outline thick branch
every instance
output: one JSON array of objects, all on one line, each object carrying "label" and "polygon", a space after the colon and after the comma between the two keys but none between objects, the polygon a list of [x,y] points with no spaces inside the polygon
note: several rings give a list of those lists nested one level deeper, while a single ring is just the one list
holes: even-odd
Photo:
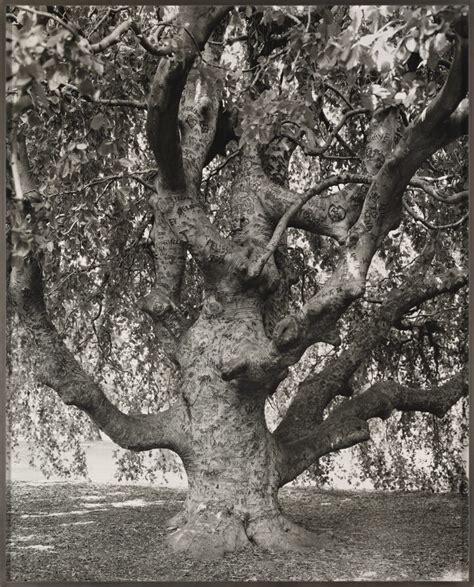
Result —
[{"label": "thick branch", "polygon": [[[278,373],[284,365],[290,365],[297,361],[308,346],[319,340],[337,339],[335,328],[337,321],[350,304],[364,293],[366,276],[373,256],[388,232],[398,226],[403,211],[402,196],[413,175],[422,163],[440,148],[446,145],[466,131],[468,105],[464,95],[466,88],[465,83],[455,83],[451,75],[454,88],[451,93],[445,83],[443,91],[450,104],[448,109],[435,108],[437,124],[431,124],[434,115],[424,113],[402,132],[401,140],[397,141],[402,125],[397,110],[393,108],[385,109],[376,114],[375,120],[379,119],[379,126],[372,129],[365,155],[365,167],[370,174],[375,176],[365,198],[359,218],[349,231],[339,263],[333,274],[314,297],[310,299],[301,312],[284,319],[276,326],[273,337],[274,349],[267,349],[260,365],[255,358],[242,359],[238,369],[234,366],[225,376],[230,378],[251,368],[254,377],[262,377],[264,373]],[[460,40],[462,52],[457,52],[452,65],[453,76],[463,75],[465,42]],[[444,114],[444,119],[438,118],[441,110]]]},{"label": "thick branch", "polygon": [[[223,375],[227,380],[242,377],[246,379],[267,379],[272,372],[278,377],[283,369],[299,360],[305,349],[316,341],[323,341],[338,344],[339,338],[335,332],[335,323],[352,302],[364,293],[365,279],[372,257],[384,235],[398,223],[401,212],[401,194],[394,193],[396,186],[389,183],[396,181],[386,169],[385,159],[395,143],[401,122],[396,109],[390,108],[377,113],[374,119],[366,151],[367,160],[364,166],[370,174],[374,176],[358,219],[349,231],[339,263],[334,273],[317,294],[307,302],[301,311],[285,318],[276,325],[273,334],[273,340],[261,356],[241,357],[239,364],[234,364],[224,367]],[[347,192],[355,197],[355,209],[360,209],[360,200],[357,205],[359,192]],[[274,187],[272,193],[280,188]]]},{"label": "thick branch", "polygon": [[413,177],[409,184],[409,185],[416,188],[423,190],[427,194],[434,199],[443,203],[450,204],[454,204],[467,202],[469,197],[469,192],[466,190],[455,193],[448,195],[443,195],[438,192],[430,183],[418,177]]},{"label": "thick branch", "polygon": [[468,377],[467,367],[440,386],[429,389],[420,389],[404,386],[394,381],[378,382],[361,394],[342,403],[313,433],[281,446],[281,458],[280,465],[281,485],[288,483],[319,458],[328,453],[355,445],[370,438],[367,421],[372,418],[388,418],[393,410],[406,411],[421,411],[431,413],[439,417],[443,417],[457,401],[468,394]]},{"label": "thick branch", "polygon": [[[468,49],[467,26],[466,18],[460,18],[457,24],[457,28],[461,34],[456,33],[456,38],[454,52],[454,57],[445,82],[441,90],[421,115],[420,120],[426,129],[430,130],[450,116],[456,109],[461,100],[465,97],[468,90]],[[465,30],[462,32],[463,23]]]},{"label": "thick branch", "polygon": [[[185,412],[179,405],[166,411],[152,415],[126,415],[110,402],[100,388],[82,368],[67,348],[49,317],[44,298],[42,270],[38,262],[32,254],[11,270],[9,293],[22,325],[28,330],[32,338],[33,358],[35,375],[40,382],[54,389],[67,405],[73,405],[86,412],[97,425],[115,442],[121,446],[135,450],[146,450],[160,447],[180,451],[184,441],[181,435],[185,425]],[[25,142],[23,138],[18,141],[14,140],[16,157],[14,162],[16,199],[21,202],[23,195],[36,190],[30,174]]]},{"label": "thick branch", "polygon": [[138,40],[145,50],[156,56],[167,56],[172,54],[175,50],[172,46],[156,47],[149,41],[146,38],[137,24],[130,20],[126,20],[116,27],[112,32],[99,42],[90,45],[90,49],[92,53],[97,54],[103,52],[120,41],[123,35],[130,30],[134,32]]},{"label": "thick branch", "polygon": [[154,285],[148,294],[137,302],[138,307],[152,318],[158,339],[165,353],[173,363],[179,364],[177,349],[177,340],[182,332],[184,323],[178,307],[180,303],[182,284],[185,266],[186,250],[185,244],[175,235],[168,224],[159,211],[154,210],[154,223],[151,235],[153,241],[154,259]]},{"label": "thick branch", "polygon": [[148,450],[154,448],[169,448],[179,453],[182,443],[181,432],[184,422],[184,413],[177,407],[152,415],[126,415],[110,402],[100,388],[83,370],[66,347],[61,337],[49,318],[44,301],[41,271],[37,262],[31,258],[24,263],[21,270],[14,268],[10,280],[10,292],[21,322],[31,335],[34,356],[32,357],[34,372],[39,381],[55,390],[65,404],[75,406],[87,413],[94,422],[115,442],[121,446],[133,450]]},{"label": "thick branch", "polygon": [[330,401],[338,395],[350,395],[350,379],[361,364],[380,343],[389,336],[391,328],[409,311],[427,301],[445,293],[454,293],[468,283],[468,273],[453,269],[441,274],[428,276],[430,248],[429,247],[408,273],[403,285],[387,294],[385,301],[369,316],[359,324],[347,349],[333,359],[318,373],[309,377],[301,383],[295,396],[284,418],[275,432],[276,437],[281,443],[300,435],[309,434],[321,417],[322,398]]},{"label": "thick branch", "polygon": [[179,55],[172,59],[162,59],[158,65],[154,78],[148,102],[147,132],[148,140],[160,169],[160,179],[164,187],[177,192],[184,191],[186,184],[179,132],[178,119],[179,105],[189,72],[198,54],[202,50],[212,31],[217,24],[230,9],[229,7],[182,6],[179,11],[178,18],[180,28],[175,40],[178,47]]},{"label": "thick branch", "polygon": [[276,250],[284,233],[289,225],[290,221],[302,208],[309,200],[331,187],[337,185],[347,183],[357,183],[370,185],[373,179],[362,175],[343,173],[338,176],[328,178],[308,190],[295,201],[281,217],[271,237],[266,246],[263,253],[250,270],[250,275],[256,277],[260,274],[265,264]]}]

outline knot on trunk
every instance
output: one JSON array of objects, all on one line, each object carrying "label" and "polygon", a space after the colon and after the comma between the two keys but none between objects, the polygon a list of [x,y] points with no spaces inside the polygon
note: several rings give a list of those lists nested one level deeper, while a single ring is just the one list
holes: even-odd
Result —
[{"label": "knot on trunk", "polygon": [[304,332],[304,325],[296,316],[288,316],[279,322],[276,326],[273,335],[273,339],[276,346],[280,351],[284,351],[295,345]]},{"label": "knot on trunk", "polygon": [[154,288],[149,294],[137,301],[138,308],[148,314],[155,321],[159,321],[168,313],[174,310],[176,311],[177,307],[165,292],[160,288]]},{"label": "knot on trunk", "polygon": [[279,385],[288,375],[288,367],[283,367],[270,357],[266,357],[256,354],[256,349],[249,349],[240,356],[222,360],[221,373],[223,381],[233,381],[237,386],[240,392],[247,393],[252,393],[257,392],[265,397],[274,393]]}]

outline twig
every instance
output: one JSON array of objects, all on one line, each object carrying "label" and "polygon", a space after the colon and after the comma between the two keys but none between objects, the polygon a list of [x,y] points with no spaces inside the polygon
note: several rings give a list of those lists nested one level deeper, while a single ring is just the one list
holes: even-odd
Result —
[{"label": "twig", "polygon": [[213,169],[205,179],[203,179],[201,183],[204,183],[209,181],[211,177],[212,177],[218,174],[229,162],[232,159],[236,156],[241,152],[240,148],[234,151],[229,155],[228,155],[226,159],[214,169]]},{"label": "twig", "polygon": [[132,173],[119,174],[108,176],[94,180],[85,185],[73,190],[58,192],[49,195],[49,197],[53,197],[60,194],[66,195],[67,194],[73,194],[80,193],[91,187],[98,185],[105,182],[114,181],[118,181],[122,179],[132,179],[142,184],[143,186],[152,191],[156,191],[153,185],[140,178],[137,174],[156,173],[158,169],[150,169],[148,170],[140,171],[136,171]]},{"label": "twig", "polygon": [[248,40],[248,35],[240,35],[240,36],[229,38],[223,41],[208,41],[209,44],[214,45],[230,45],[237,42],[241,42],[247,40]]},{"label": "twig", "polygon": [[326,82],[324,82],[324,86],[332,91],[338,95],[348,106],[351,110],[354,110],[354,106],[351,103],[338,88]]},{"label": "twig", "polygon": [[111,14],[115,14],[124,10],[128,10],[128,7],[119,7],[117,8],[108,8],[108,9],[105,15],[101,18],[99,20],[93,27],[91,31],[89,33],[87,38],[90,39],[91,37]]},{"label": "twig", "polygon": [[337,176],[330,177],[322,182],[306,191],[298,201],[288,208],[279,221],[270,240],[265,247],[264,252],[256,262],[249,269],[248,273],[250,278],[255,278],[259,276],[265,265],[268,260],[276,250],[281,238],[294,214],[298,212],[310,199],[331,187],[339,184],[348,183],[371,184],[372,178],[356,174],[344,173]]},{"label": "twig", "polygon": [[409,215],[415,220],[419,222],[427,228],[431,230],[437,230],[442,229],[453,228],[459,226],[465,222],[468,218],[469,214],[467,213],[458,220],[452,223],[447,224],[443,225],[434,225],[428,221],[423,218],[404,201],[403,206]]},{"label": "twig", "polygon": [[368,297],[364,297],[363,296],[362,301],[375,304],[382,304],[383,302],[383,300],[378,298]]},{"label": "twig", "polygon": [[[336,139],[353,157],[357,157],[356,153],[352,148],[346,141],[346,140],[341,137],[339,133],[336,134]],[[322,120],[328,130],[331,128],[331,124],[328,119],[323,109],[321,109],[320,114],[320,120]]]},{"label": "twig", "polygon": [[349,118],[357,115],[369,113],[369,109],[359,109],[347,111],[342,117],[338,124],[335,126],[324,143],[316,148],[311,148],[305,145],[299,138],[295,137],[289,133],[287,133],[283,130],[280,134],[285,137],[294,142],[303,149],[306,155],[311,156],[318,156],[323,154],[330,146],[336,136]]},{"label": "twig", "polygon": [[[88,102],[93,103],[97,103],[106,105],[110,106],[127,107],[141,109],[146,110],[147,108],[146,103],[128,99],[117,99],[95,98],[91,96],[85,95],[80,95],[80,98]],[[79,89],[75,86],[69,83],[65,83],[61,86],[76,92],[80,94]]]},{"label": "twig", "polygon": [[39,10],[32,9],[24,6],[20,6],[21,10],[33,14],[40,16],[47,17],[47,18],[55,21],[68,30],[72,33],[74,37],[79,37],[80,35],[79,31],[74,27],[65,22],[61,18],[54,14]]},{"label": "twig", "polygon": [[443,196],[438,193],[434,188],[422,179],[414,176],[410,182],[410,186],[421,189],[430,196],[438,201],[448,204],[454,204],[466,201],[468,201],[469,196],[469,192],[465,190],[455,193],[449,196]]}]

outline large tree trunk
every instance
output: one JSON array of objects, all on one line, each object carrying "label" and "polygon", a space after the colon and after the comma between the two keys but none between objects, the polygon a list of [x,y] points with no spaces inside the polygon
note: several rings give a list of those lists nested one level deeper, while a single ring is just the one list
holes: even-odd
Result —
[{"label": "large tree trunk", "polygon": [[223,308],[212,296],[208,298],[202,315],[185,336],[180,346],[180,358],[183,376],[182,393],[188,409],[189,423],[189,445],[181,455],[188,476],[189,488],[184,510],[170,522],[174,528],[169,539],[176,550],[189,552],[198,557],[218,556],[253,543],[272,549],[286,549],[311,543],[313,537],[284,518],[280,511],[277,496],[280,480],[277,470],[277,447],[266,425],[264,412],[265,394],[251,389],[245,390],[223,380],[219,368],[223,355],[228,354],[247,341],[258,339],[263,333],[261,310],[256,299],[244,296],[237,296]]}]

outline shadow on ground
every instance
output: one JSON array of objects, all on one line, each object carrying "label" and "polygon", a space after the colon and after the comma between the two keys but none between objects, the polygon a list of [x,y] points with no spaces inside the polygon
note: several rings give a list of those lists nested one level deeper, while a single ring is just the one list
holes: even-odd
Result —
[{"label": "shadow on ground", "polygon": [[8,532],[8,578],[12,581],[260,581],[374,581],[393,580],[406,581],[467,580],[468,532],[467,497],[453,494],[325,492],[313,488],[283,489],[280,494],[283,508],[292,519],[312,530],[330,530],[336,539],[329,547],[302,554],[278,554],[252,548],[217,561],[198,561],[171,553],[165,542],[167,519],[180,510],[185,494],[183,490],[117,485],[52,483],[32,484],[15,482],[10,485]]}]

